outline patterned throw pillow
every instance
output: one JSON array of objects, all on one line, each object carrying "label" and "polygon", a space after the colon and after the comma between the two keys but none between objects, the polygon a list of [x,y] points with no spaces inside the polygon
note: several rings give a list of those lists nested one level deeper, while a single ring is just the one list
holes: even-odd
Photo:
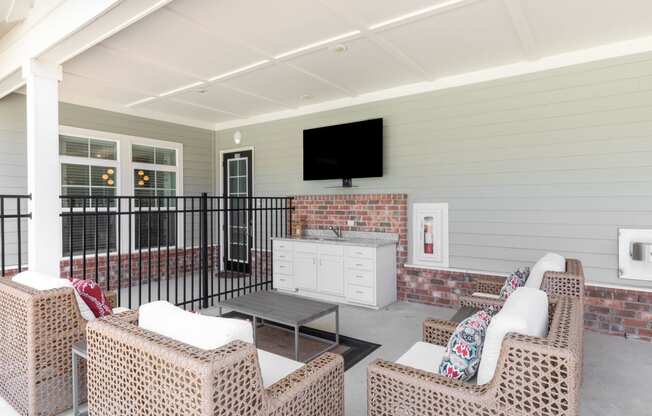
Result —
[{"label": "patterned throw pillow", "polygon": [[75,289],[83,300],[88,306],[96,317],[97,318],[112,315],[112,308],[105,296],[105,295],[100,286],[93,281],[74,278],[71,281]]},{"label": "patterned throw pillow", "polygon": [[526,267],[522,269],[518,269],[511,274],[506,280],[500,292],[500,298],[505,300],[517,289],[524,286],[527,279],[530,273],[530,267]]},{"label": "patterned throw pillow", "polygon": [[439,373],[447,377],[458,380],[467,381],[474,377],[479,367],[485,335],[491,319],[490,315],[481,310],[458,324],[448,343],[447,348],[439,368]]}]

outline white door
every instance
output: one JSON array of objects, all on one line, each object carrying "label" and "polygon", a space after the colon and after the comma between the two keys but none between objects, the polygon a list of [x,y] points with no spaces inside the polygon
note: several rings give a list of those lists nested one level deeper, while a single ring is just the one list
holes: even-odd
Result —
[{"label": "white door", "polygon": [[317,286],[317,272],[316,257],[315,255],[295,253],[294,264],[294,281],[296,288],[308,290],[316,290]]},{"label": "white door", "polygon": [[343,259],[340,257],[322,255],[319,257],[318,272],[318,290],[329,294],[338,295],[344,295],[344,272]]}]

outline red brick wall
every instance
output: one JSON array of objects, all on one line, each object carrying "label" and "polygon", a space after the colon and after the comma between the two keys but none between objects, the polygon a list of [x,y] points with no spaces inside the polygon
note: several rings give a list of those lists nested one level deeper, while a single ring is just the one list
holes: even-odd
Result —
[{"label": "red brick wall", "polygon": [[652,341],[652,292],[589,286],[586,288],[585,311],[585,328],[593,331],[630,338]]},{"label": "red brick wall", "polygon": [[[472,294],[474,280],[479,277],[492,278],[502,282],[503,277],[452,271],[405,267],[407,260],[407,231],[408,223],[407,194],[371,194],[369,195],[333,195],[297,196],[294,201],[295,209],[293,220],[304,219],[308,229],[326,229],[331,225],[341,226],[343,230],[353,231],[382,232],[395,233],[399,235],[399,242],[397,256],[397,284],[399,300],[454,308],[459,306],[459,296]],[[586,329],[607,334],[652,341],[652,293],[648,292],[588,286],[586,290],[585,323]],[[356,220],[356,227],[347,227],[347,220]]]},{"label": "red brick wall", "polygon": [[[397,265],[400,269],[407,260],[407,194],[362,194],[360,195],[320,195],[296,196],[293,202],[294,209],[293,216],[293,221],[301,220],[305,222],[307,229],[326,229],[330,226],[338,226],[345,231],[393,233],[398,234],[397,257]],[[355,226],[350,227],[346,224],[349,219],[355,221]]]}]

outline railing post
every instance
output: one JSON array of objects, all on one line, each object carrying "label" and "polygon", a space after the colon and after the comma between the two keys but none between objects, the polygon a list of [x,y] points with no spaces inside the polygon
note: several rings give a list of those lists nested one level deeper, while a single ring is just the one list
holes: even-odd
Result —
[{"label": "railing post", "polygon": [[200,246],[201,254],[201,266],[202,292],[202,308],[208,308],[209,304],[209,296],[208,283],[209,279],[208,260],[208,203],[207,205],[208,197],[207,193],[201,193],[201,200],[200,208],[201,222],[200,226],[201,238]]}]

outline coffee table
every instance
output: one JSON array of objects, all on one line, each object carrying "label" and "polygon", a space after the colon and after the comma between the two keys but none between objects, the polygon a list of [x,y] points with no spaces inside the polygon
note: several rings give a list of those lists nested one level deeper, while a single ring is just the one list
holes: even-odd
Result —
[{"label": "coffee table", "polygon": [[[256,336],[257,320],[261,319],[261,325],[268,321],[285,325],[294,328],[294,355],[295,361],[299,361],[299,335],[300,327],[321,317],[334,313],[335,317],[335,342],[330,343],[326,348],[308,359],[308,361],[324,352],[332,349],[339,345],[339,306],[337,305],[297,296],[283,294],[272,291],[262,291],[219,302],[219,314],[222,315],[222,307],[230,310],[252,316],[253,322],[254,344],[256,343]],[[322,341],[324,339],[304,334],[303,337],[314,338]]]}]

